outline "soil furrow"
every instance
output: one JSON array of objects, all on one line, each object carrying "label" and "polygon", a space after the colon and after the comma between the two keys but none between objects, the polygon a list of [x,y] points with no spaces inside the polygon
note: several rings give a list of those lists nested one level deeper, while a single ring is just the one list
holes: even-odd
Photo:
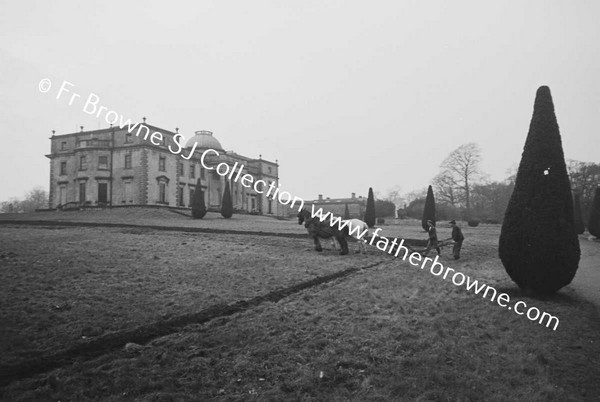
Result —
[{"label": "soil furrow", "polygon": [[25,378],[70,364],[78,359],[88,360],[115,351],[130,342],[144,344],[156,338],[173,333],[188,325],[195,324],[203,324],[214,319],[227,316],[253,308],[265,302],[277,302],[282,299],[293,294],[334,280],[343,278],[361,270],[375,267],[387,261],[380,261],[366,266],[349,268],[329,275],[319,277],[246,300],[242,300],[228,304],[215,305],[197,312],[183,315],[145,325],[126,331],[111,333],[78,345],[44,356],[14,365],[0,366],[0,385],[4,386],[13,381]]},{"label": "soil furrow", "polygon": [[34,220],[26,221],[24,220],[0,220],[0,224],[5,225],[16,225],[20,226],[25,225],[55,227],[101,227],[124,228],[129,228],[150,229],[160,231],[171,231],[201,233],[224,234],[253,235],[258,236],[288,237],[289,238],[307,238],[309,234],[301,233],[286,233],[274,232],[258,231],[236,230],[188,227],[173,226],[144,225],[120,223],[78,222],[68,221]]}]

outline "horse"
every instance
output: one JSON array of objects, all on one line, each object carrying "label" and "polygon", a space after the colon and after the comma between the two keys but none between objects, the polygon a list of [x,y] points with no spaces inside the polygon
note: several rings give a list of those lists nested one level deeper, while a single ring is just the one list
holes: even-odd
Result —
[{"label": "horse", "polygon": [[305,209],[303,209],[297,214],[298,220],[298,224],[304,223],[304,225],[307,230],[310,237],[312,237],[315,245],[315,250],[320,252],[322,251],[322,247],[318,238],[336,238],[341,247],[340,255],[344,255],[348,254],[348,244],[346,238],[349,234],[347,226],[345,226],[340,230],[337,224],[331,226],[327,220],[322,222],[316,217],[311,217],[311,213]]},{"label": "horse", "polygon": [[359,219],[350,219],[343,222],[346,222],[348,227],[350,236],[351,236],[357,240],[359,247],[358,252],[366,253],[366,249],[365,240],[371,236],[368,225],[363,221]]},{"label": "horse", "polygon": [[[370,238],[372,234],[367,224],[363,221],[359,219],[350,219],[341,221],[346,223],[346,227],[348,227],[350,236],[357,240],[358,244],[358,248],[357,252],[360,253],[366,254],[366,240]],[[338,249],[334,238],[332,237],[333,249]]]}]

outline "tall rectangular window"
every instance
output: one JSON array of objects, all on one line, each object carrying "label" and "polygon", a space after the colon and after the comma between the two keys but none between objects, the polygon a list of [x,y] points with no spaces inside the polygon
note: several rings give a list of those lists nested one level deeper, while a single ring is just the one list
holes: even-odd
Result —
[{"label": "tall rectangular window", "polygon": [[131,143],[133,142],[132,135],[131,133],[126,133],[125,138],[125,142],[126,144]]},{"label": "tall rectangular window", "polygon": [[165,172],[166,170],[166,158],[164,156],[160,156],[162,157],[159,157],[159,171]]},{"label": "tall rectangular window", "polygon": [[132,195],[132,181],[130,180],[125,180],[124,182],[123,203],[130,202],[131,202],[133,198]]},{"label": "tall rectangular window", "polygon": [[205,180],[205,171],[201,166],[200,171],[200,175],[202,180]]},{"label": "tall rectangular window", "polygon": [[162,182],[160,183],[159,184],[159,201],[162,203],[166,203],[166,184]]},{"label": "tall rectangular window", "polygon": [[183,206],[185,205],[184,200],[184,188],[183,186],[179,186],[178,191],[178,202],[179,206]]},{"label": "tall rectangular window", "polygon": [[66,150],[67,146],[67,142],[66,141],[62,141],[64,142],[61,142],[61,150]]},{"label": "tall rectangular window", "polygon": [[87,170],[87,157],[85,156],[81,156],[80,159],[80,166],[79,170]]},{"label": "tall rectangular window", "polygon": [[67,173],[67,163],[66,161],[62,161],[61,163],[60,161],[60,175],[66,175]]},{"label": "tall rectangular window", "polygon": [[108,169],[108,156],[99,156],[98,159],[98,169],[104,169],[104,170]]},{"label": "tall rectangular window", "polygon": [[98,183],[98,203],[107,203],[108,197],[107,198],[108,188],[108,184],[106,183]]},{"label": "tall rectangular window", "polygon": [[132,157],[131,153],[126,153],[125,155],[124,168],[127,169],[131,169],[132,165]]},{"label": "tall rectangular window", "polygon": [[79,201],[80,203],[84,203],[86,200],[86,182],[80,182],[79,187]]},{"label": "tall rectangular window", "polygon": [[193,164],[190,164],[190,169],[189,176],[190,178],[194,178],[196,177],[195,172],[195,164],[191,163]]},{"label": "tall rectangular window", "polygon": [[183,163],[179,162],[178,161],[177,170],[179,176],[184,176],[184,167]]}]

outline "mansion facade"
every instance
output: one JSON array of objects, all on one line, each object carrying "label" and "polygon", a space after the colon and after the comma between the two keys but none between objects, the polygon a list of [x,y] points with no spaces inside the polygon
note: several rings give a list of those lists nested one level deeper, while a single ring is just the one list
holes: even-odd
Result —
[{"label": "mansion facade", "polygon": [[[243,165],[243,172],[252,175],[255,181],[262,180],[268,184],[279,184],[278,163],[265,160],[245,157],[232,151],[226,152],[211,131],[197,131],[182,150],[181,134],[146,124],[145,121],[130,132],[127,126],[85,131],[51,136],[51,153],[45,156],[50,159],[49,209],[67,208],[71,206],[103,206],[107,207],[160,205],[174,207],[189,207],[199,179],[204,193],[206,206],[210,210],[219,210],[227,180],[214,169],[221,162],[230,166]],[[238,182],[230,181],[234,211],[263,214],[284,215],[284,208],[277,200],[243,186]],[[207,148],[218,152],[208,152],[203,163],[213,170],[207,169],[201,165],[201,156]],[[170,151],[181,150],[177,155]],[[161,133],[160,138],[153,133]]]}]

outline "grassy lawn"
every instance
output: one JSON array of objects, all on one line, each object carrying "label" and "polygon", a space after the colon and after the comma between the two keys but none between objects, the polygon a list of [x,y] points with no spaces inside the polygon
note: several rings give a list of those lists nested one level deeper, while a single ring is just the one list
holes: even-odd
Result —
[{"label": "grassy lawn", "polygon": [[[63,400],[371,400],[489,400],[564,401],[597,400],[600,393],[599,341],[600,327],[596,310],[567,287],[552,298],[541,300],[522,295],[507,276],[497,257],[498,225],[464,229],[466,239],[461,261],[451,260],[444,249],[442,263],[561,318],[556,332],[529,320],[405,262],[395,260],[372,247],[366,255],[338,256],[326,241],[324,254],[315,253],[309,240],[255,236],[192,234],[134,229],[13,227],[1,226],[0,237],[3,280],[0,285],[3,365],[81,341],[82,330],[96,327],[103,334],[219,304],[252,297],[333,272],[384,262],[349,276],[293,294],[276,303],[266,302],[240,313],[184,328],[170,335],[154,339],[137,350],[120,350],[17,381],[0,390],[4,400],[58,399]],[[418,222],[383,226],[383,235],[424,237]],[[248,225],[262,230],[261,222],[244,217]],[[285,224],[297,230],[298,224],[274,220],[274,225]],[[439,227],[440,238],[450,231]]]},{"label": "grassy lawn", "polygon": [[3,363],[12,363],[56,350],[95,336],[128,329],[145,323],[194,312],[211,306],[246,299],[357,265],[366,265],[386,257],[375,252],[371,256],[357,255],[343,260],[324,242],[329,249],[320,254],[313,251],[310,240],[251,236],[195,234],[134,229],[91,228],[75,228],[3,227],[0,236],[3,251],[2,272],[4,280],[0,282],[0,319],[4,323],[0,332],[3,341],[0,350]]}]

